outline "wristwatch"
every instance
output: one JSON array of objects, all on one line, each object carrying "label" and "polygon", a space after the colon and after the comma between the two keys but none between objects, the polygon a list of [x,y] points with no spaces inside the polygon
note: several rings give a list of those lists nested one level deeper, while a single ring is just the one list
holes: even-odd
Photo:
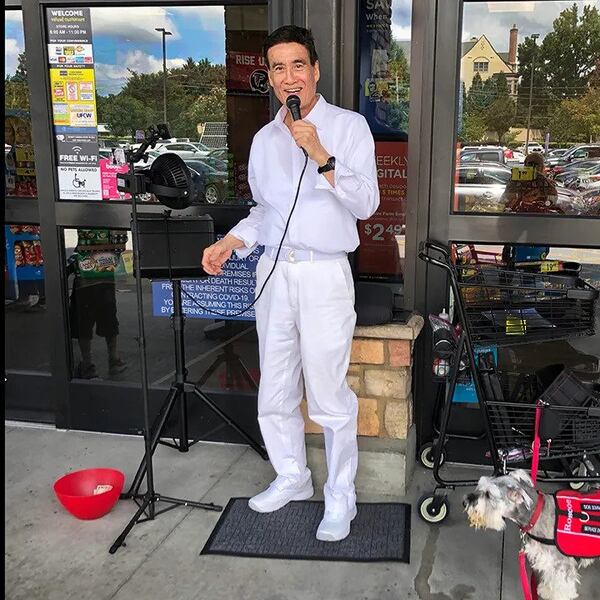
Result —
[{"label": "wristwatch", "polygon": [[318,167],[317,171],[320,175],[324,173],[335,169],[335,165],[336,161],[335,157],[331,156],[327,160],[325,164],[319,167]]}]

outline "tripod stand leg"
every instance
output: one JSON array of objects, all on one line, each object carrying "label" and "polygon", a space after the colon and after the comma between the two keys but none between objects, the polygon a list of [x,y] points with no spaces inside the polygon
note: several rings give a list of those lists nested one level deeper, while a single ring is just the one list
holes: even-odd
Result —
[{"label": "tripod stand leg", "polygon": [[233,420],[225,413],[208,397],[196,387],[191,391],[223,420],[242,436],[247,442],[264,460],[268,460],[268,455],[259,443],[247,433]]},{"label": "tripod stand leg", "polygon": [[124,545],[124,541],[127,536],[138,520],[145,511],[148,506],[152,500],[151,494],[147,493],[140,507],[128,524],[112,545],[109,550],[109,554],[114,554],[118,548]]},{"label": "tripod stand leg", "polygon": [[224,357],[219,355],[215,360],[209,367],[198,381],[197,384],[200,387],[204,386],[204,385],[216,370],[223,361]]},{"label": "tripod stand leg", "polygon": [[250,386],[254,390],[258,389],[258,384],[254,379],[245,365],[240,360],[237,366],[240,371],[242,376]]},{"label": "tripod stand leg", "polygon": [[[151,452],[154,454],[164,428],[179,394],[182,393],[177,387],[172,387],[163,405],[164,409],[159,415],[152,427],[151,436]],[[121,499],[127,499],[137,495],[140,486],[146,472],[146,456],[144,456],[140,464],[129,489],[126,493],[121,494]]]}]

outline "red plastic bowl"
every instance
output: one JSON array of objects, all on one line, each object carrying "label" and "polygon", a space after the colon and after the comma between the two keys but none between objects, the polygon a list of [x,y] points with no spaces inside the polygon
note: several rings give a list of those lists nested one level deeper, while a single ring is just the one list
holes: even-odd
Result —
[{"label": "red plastic bowl", "polygon": [[63,476],[54,483],[54,490],[58,499],[67,511],[79,519],[88,520],[100,518],[109,512],[118,500],[124,484],[125,478],[124,474],[119,470],[107,468],[95,468],[76,471]]}]

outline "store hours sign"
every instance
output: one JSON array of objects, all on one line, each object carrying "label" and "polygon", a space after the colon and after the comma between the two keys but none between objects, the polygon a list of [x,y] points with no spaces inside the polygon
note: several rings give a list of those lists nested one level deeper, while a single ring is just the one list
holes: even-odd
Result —
[{"label": "store hours sign", "polygon": [[[255,295],[256,278],[255,274],[257,261],[262,253],[262,249],[255,251],[245,259],[240,259],[234,254],[230,260],[225,263],[222,275],[199,280],[182,281],[182,308],[184,315],[190,318],[198,318],[224,320],[242,320],[251,321],[255,320],[255,312],[253,307],[239,317],[235,315],[250,305],[254,301]],[[157,317],[167,317],[172,315],[173,309],[172,284],[168,281],[152,281],[153,315]]]}]

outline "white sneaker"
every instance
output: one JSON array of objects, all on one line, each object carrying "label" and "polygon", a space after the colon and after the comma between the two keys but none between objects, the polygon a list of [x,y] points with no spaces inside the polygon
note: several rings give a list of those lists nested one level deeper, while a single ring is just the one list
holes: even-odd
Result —
[{"label": "white sneaker", "polygon": [[316,538],[321,541],[333,542],[345,539],[350,534],[351,521],[356,517],[357,513],[356,505],[352,509],[345,513],[335,512],[326,510],[324,517],[319,525],[316,535]]},{"label": "white sneaker", "polygon": [[280,509],[291,501],[307,500],[314,495],[314,491],[311,478],[301,487],[287,485],[279,478],[270,484],[268,489],[251,498],[248,502],[248,506],[253,510],[257,512],[264,513],[272,512]]}]

